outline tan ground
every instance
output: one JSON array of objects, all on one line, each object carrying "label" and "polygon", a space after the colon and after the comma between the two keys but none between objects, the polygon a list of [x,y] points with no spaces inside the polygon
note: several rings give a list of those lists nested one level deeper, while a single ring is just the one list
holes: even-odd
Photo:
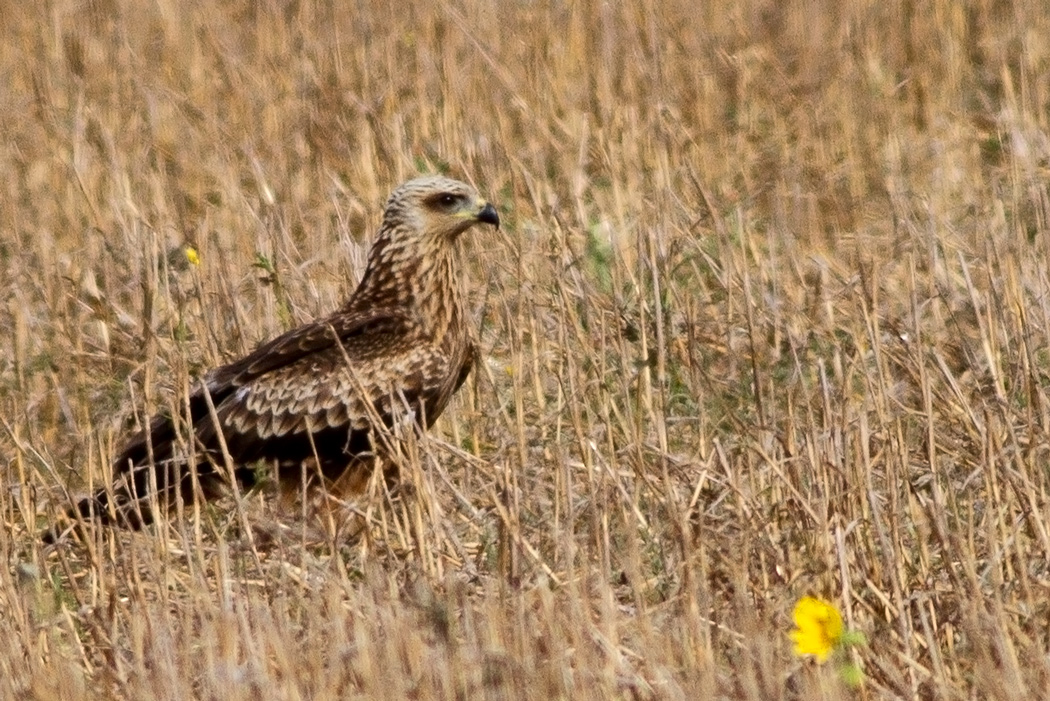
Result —
[{"label": "tan ground", "polygon": [[[454,0],[450,3],[155,2],[4,2],[0,27],[0,506],[0,698],[159,699],[756,699],[801,698],[1032,699],[1050,695],[1050,268],[1050,12],[1042,2],[680,1],[555,2]],[[429,439],[409,448],[405,461],[412,488],[362,504],[369,522],[362,539],[322,538],[267,488],[184,513],[142,535],[99,530],[88,543],[43,549],[34,535],[73,495],[101,482],[117,444],[143,412],[180,403],[192,376],[336,305],[352,288],[389,189],[423,170],[469,179],[501,208],[503,231],[475,230],[462,246],[485,359]],[[806,593],[827,597],[869,641],[852,655],[867,677],[859,690],[838,681],[842,659],[821,667],[794,658],[788,637],[793,604]],[[189,240],[201,254],[196,267],[175,249]]]}]

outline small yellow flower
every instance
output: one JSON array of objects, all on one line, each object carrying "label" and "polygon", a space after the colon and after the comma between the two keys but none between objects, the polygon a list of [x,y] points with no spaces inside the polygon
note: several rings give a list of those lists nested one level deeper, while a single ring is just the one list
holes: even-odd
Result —
[{"label": "small yellow flower", "polygon": [[169,249],[166,255],[166,261],[169,271],[177,273],[181,273],[193,267],[198,267],[200,264],[200,254],[195,246],[187,242]]},{"label": "small yellow flower", "polygon": [[814,655],[819,663],[824,663],[835,648],[839,645],[843,632],[843,623],[839,611],[829,602],[812,597],[803,597],[795,606],[793,617],[796,627],[790,634],[794,647],[795,654],[801,656]]}]

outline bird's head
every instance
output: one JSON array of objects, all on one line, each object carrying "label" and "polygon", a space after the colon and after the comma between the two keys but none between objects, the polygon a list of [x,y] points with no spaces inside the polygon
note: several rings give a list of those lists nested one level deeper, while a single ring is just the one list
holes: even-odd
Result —
[{"label": "bird's head", "polygon": [[441,176],[429,176],[411,180],[396,188],[387,202],[381,227],[370,252],[368,265],[353,303],[366,304],[378,299],[421,299],[454,286],[451,264],[454,243],[461,234],[476,224],[483,223],[499,226],[499,217],[494,207],[486,201],[468,184]]},{"label": "bird's head", "polygon": [[421,243],[453,242],[466,230],[478,223],[487,223],[499,227],[499,217],[494,207],[483,199],[473,187],[465,183],[442,176],[427,176],[408,181],[396,189],[389,198],[384,214],[382,230],[396,232],[395,237],[408,238],[414,235],[422,238]]}]

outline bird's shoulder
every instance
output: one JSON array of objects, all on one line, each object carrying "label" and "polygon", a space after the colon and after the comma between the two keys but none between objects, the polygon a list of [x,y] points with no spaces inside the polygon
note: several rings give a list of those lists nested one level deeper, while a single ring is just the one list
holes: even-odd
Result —
[{"label": "bird's shoulder", "polygon": [[261,345],[251,353],[232,363],[214,369],[205,376],[205,384],[211,393],[237,388],[253,382],[264,376],[292,366],[325,366],[348,359],[357,360],[397,353],[399,349],[425,343],[423,328],[417,315],[410,310],[398,308],[374,308],[361,310],[344,310],[295,328]]},{"label": "bird's shoulder", "polygon": [[396,415],[433,403],[457,371],[447,350],[409,327],[384,324],[369,332],[340,337],[340,343],[318,347],[290,361],[253,375],[242,374],[217,407],[218,417],[228,435],[250,434],[262,438],[317,432],[342,426],[363,430],[375,420],[391,425]]}]

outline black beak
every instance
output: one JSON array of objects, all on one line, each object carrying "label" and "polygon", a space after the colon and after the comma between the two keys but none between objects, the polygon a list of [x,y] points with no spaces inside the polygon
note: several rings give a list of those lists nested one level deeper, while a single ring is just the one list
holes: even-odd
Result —
[{"label": "black beak", "polygon": [[491,224],[498,228],[499,228],[500,224],[499,216],[495,208],[490,204],[486,203],[477,216],[477,220],[480,222]]}]

